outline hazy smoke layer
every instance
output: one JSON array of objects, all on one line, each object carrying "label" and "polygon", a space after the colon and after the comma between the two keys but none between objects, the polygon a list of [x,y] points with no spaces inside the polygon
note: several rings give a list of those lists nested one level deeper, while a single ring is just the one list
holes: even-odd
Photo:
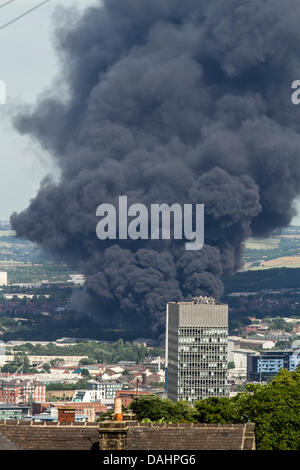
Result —
[{"label": "hazy smoke layer", "polygon": [[[291,102],[291,81],[300,78],[299,46],[300,42],[300,2],[294,0],[216,0],[106,0],[87,10],[79,21],[72,21],[72,11],[63,16],[56,32],[58,50],[61,61],[61,77],[67,84],[70,96],[65,100],[53,89],[49,98],[43,97],[33,110],[28,109],[16,119],[19,132],[33,134],[53,155],[62,171],[59,185],[47,180],[42,183],[39,193],[24,212],[12,215],[11,222],[18,235],[29,239],[73,262],[87,275],[86,292],[75,300],[79,307],[94,314],[102,325],[108,327],[151,328],[159,332],[163,321],[166,302],[202,294],[220,296],[222,292],[221,274],[234,272],[240,264],[241,243],[250,233],[263,234],[289,223],[294,213],[291,203],[300,191],[300,143],[298,110]],[[96,208],[102,202],[116,202],[119,195],[128,195],[129,203],[205,203],[205,248],[198,252],[185,252],[183,242],[149,241],[102,242],[96,238]]]}]

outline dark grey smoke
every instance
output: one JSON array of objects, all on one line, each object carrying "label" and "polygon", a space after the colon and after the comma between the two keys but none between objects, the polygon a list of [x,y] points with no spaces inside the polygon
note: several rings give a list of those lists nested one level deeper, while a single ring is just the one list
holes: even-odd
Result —
[{"label": "dark grey smoke", "polygon": [[[97,6],[87,9],[79,22],[72,21],[72,9],[56,29],[57,47],[61,61],[61,75],[68,87],[69,97],[42,98],[35,108],[17,116],[16,124],[20,132],[32,134],[52,153],[61,169],[61,180],[57,185],[49,180],[44,181],[38,194],[25,211],[12,215],[11,222],[18,235],[29,239],[73,262],[87,275],[86,290],[75,302],[85,311],[93,313],[101,325],[108,327],[150,328],[161,332],[166,302],[202,294],[220,296],[223,290],[220,275],[233,273],[240,265],[241,242],[251,233],[261,235],[288,224],[294,214],[293,201],[300,192],[300,156],[299,111],[291,102],[291,82],[300,78],[300,2],[296,0],[137,0],[105,0]],[[187,252],[180,242],[140,242],[104,243],[96,238],[96,208],[102,202],[117,202],[117,196],[127,194],[130,203],[204,203],[206,208],[205,248],[198,252]]]}]

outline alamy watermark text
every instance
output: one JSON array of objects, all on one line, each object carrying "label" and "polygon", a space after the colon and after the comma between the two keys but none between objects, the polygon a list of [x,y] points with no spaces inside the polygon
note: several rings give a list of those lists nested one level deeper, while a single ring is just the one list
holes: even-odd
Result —
[{"label": "alamy watermark text", "polygon": [[203,248],[204,242],[204,204],[183,204],[183,210],[181,205],[176,203],[170,206],[167,204],[151,204],[150,211],[144,204],[138,203],[128,206],[127,196],[119,196],[119,204],[117,209],[113,204],[106,203],[99,205],[96,211],[96,215],[102,219],[97,223],[96,231],[97,237],[101,240],[116,240],[114,239],[125,240],[127,239],[136,240],[140,239],[145,240],[169,240],[173,237],[174,240],[189,240],[185,244],[185,250],[199,250]]}]

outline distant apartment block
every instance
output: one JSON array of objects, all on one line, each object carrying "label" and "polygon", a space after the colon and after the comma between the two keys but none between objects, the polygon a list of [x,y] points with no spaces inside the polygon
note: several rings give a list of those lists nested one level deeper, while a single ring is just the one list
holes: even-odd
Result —
[{"label": "distant apartment block", "polygon": [[217,303],[214,298],[204,297],[195,297],[192,302],[168,302],[167,307],[166,330],[166,386],[168,398],[174,401],[187,400],[191,403],[201,399],[213,396],[220,397],[229,396],[228,379],[227,344],[228,332],[228,305]]},{"label": "distant apartment block", "polygon": [[72,399],[72,402],[103,402],[104,400],[104,394],[102,391],[92,390],[76,390]]},{"label": "distant apartment block", "polygon": [[40,382],[32,381],[13,380],[11,381],[3,381],[0,385],[0,402],[6,403],[17,404],[26,404],[30,401],[46,401],[46,385]]},{"label": "distant apartment block", "polygon": [[90,381],[87,384],[87,391],[91,394],[97,392],[100,400],[114,400],[117,391],[122,389],[122,385],[121,383],[108,381],[104,382]]},{"label": "distant apartment block", "polygon": [[0,420],[9,420],[11,419],[16,420],[27,419],[25,418],[29,416],[29,408],[28,406],[24,406],[16,405],[9,403],[0,403]]},{"label": "distant apartment block", "polygon": [[267,380],[270,376],[275,375],[282,369],[286,369],[290,371],[295,371],[300,364],[300,359],[299,355],[294,349],[289,350],[265,351],[261,355],[257,356],[252,355],[248,356],[247,380],[252,381],[263,381]]}]

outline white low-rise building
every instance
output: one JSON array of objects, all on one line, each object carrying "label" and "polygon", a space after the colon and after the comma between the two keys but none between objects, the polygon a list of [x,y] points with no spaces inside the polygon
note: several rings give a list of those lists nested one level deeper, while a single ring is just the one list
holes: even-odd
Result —
[{"label": "white low-rise building", "polygon": [[67,281],[76,285],[84,285],[85,281],[85,276],[82,274],[70,274],[70,280]]},{"label": "white low-rise building", "polygon": [[270,341],[266,341],[262,344],[262,348],[265,349],[273,349],[275,347],[276,343],[277,342],[273,341],[269,340]]},{"label": "white low-rise building", "polygon": [[247,368],[248,356],[251,355],[255,354],[256,355],[260,355],[256,351],[248,349],[237,348],[237,349],[232,350],[232,353],[231,358],[232,356],[231,362],[234,362],[235,367],[233,369],[229,369],[228,373],[229,375],[229,379],[232,378],[246,378],[247,374]]},{"label": "white low-rise building", "polygon": [[4,285],[6,286],[8,282],[7,279],[7,272],[0,272],[0,285]]}]

